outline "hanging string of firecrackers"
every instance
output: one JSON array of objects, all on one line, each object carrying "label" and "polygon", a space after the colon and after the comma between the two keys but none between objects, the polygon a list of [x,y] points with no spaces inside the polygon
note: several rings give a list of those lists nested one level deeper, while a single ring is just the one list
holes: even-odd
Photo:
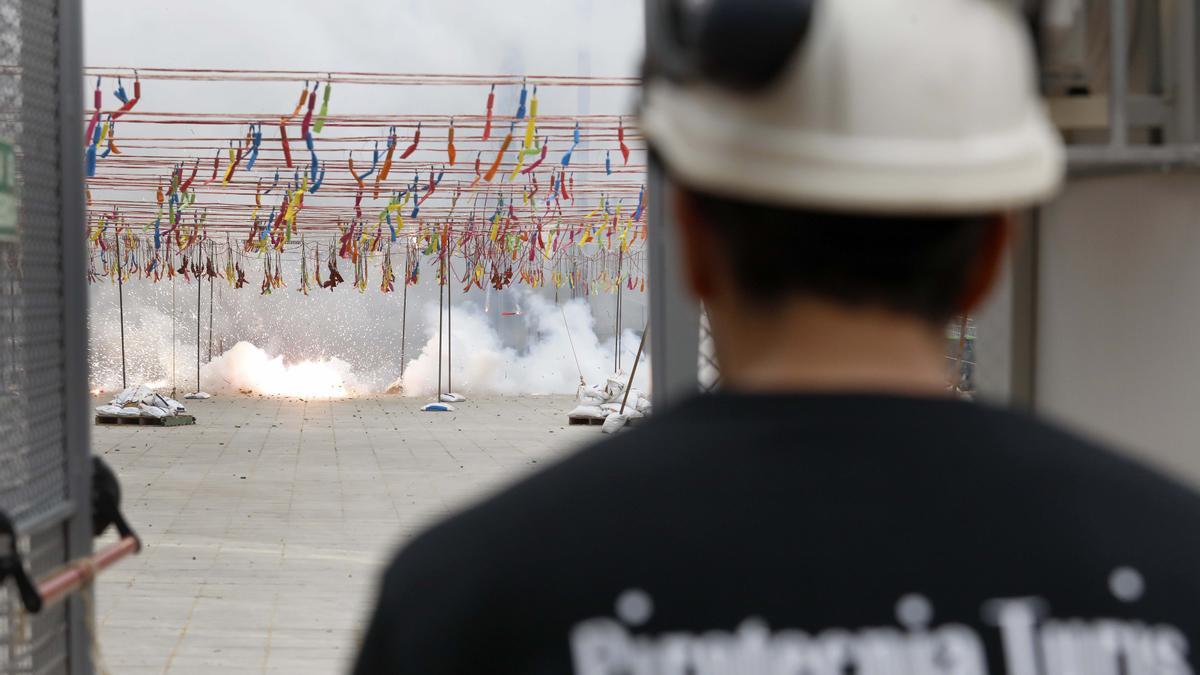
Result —
[{"label": "hanging string of firecrackers", "polygon": [[374,199],[379,197],[381,184],[389,177],[393,162],[393,158],[397,144],[397,138],[396,129],[393,125],[389,131],[387,143],[387,149],[382,168],[376,176],[374,184]]},{"label": "hanging string of firecrackers", "polygon": [[328,279],[324,282],[319,284],[324,288],[333,290],[336,286],[344,281],[338,270],[337,263],[337,257],[334,253],[334,249],[330,248],[327,261]]},{"label": "hanging string of firecrackers", "polygon": [[269,254],[263,256],[263,280],[260,286],[260,295],[269,295],[272,293],[274,276],[271,270],[272,264],[272,258]]},{"label": "hanging string of firecrackers", "polygon": [[483,177],[484,182],[491,182],[494,178],[513,139],[513,132],[511,126],[509,131],[506,135],[496,156],[493,162]]},{"label": "hanging string of firecrackers", "polygon": [[280,118],[279,126],[280,134],[281,146],[287,168],[293,168],[293,162],[286,128],[289,122],[297,116],[307,103],[315,94],[309,91],[309,83],[306,81],[302,90],[295,108],[291,114]]},{"label": "hanging string of firecrackers", "polygon": [[313,134],[311,129],[306,129],[304,136],[307,148],[310,154],[310,162],[308,170],[308,183],[310,183],[307,190],[310,194],[314,194],[320,189],[323,184],[326,173],[326,168],[322,166],[316,153],[315,148]]},{"label": "hanging string of firecrackers", "polygon": [[383,260],[381,264],[381,278],[380,291],[384,293],[389,293],[394,291],[395,285],[395,274],[393,269],[391,247],[389,244],[385,250]]},{"label": "hanging string of firecrackers", "polygon": [[[440,255],[444,251],[459,255],[467,262],[463,278],[469,285],[473,269],[475,278],[481,280],[484,266],[491,270],[491,282],[494,287],[505,287],[512,278],[536,288],[546,283],[545,267],[532,264],[538,251],[549,250],[559,255],[546,255],[552,270],[551,283],[560,286],[568,280],[562,274],[562,260],[595,259],[580,253],[561,254],[562,248],[555,249],[551,239],[561,240],[564,231],[544,228],[541,232],[500,233],[497,244],[480,249],[480,237],[450,236],[453,231],[448,221],[433,229],[421,226],[415,240],[425,245],[424,255]],[[152,264],[156,257],[153,247],[147,242],[139,249],[133,228],[121,228],[123,256],[118,262],[125,278],[135,273],[147,278],[161,278],[162,271],[156,272]],[[587,279],[578,273],[575,278],[579,282],[596,284],[604,290],[613,291],[618,283],[631,290],[644,286],[644,279],[630,265],[618,276],[607,270],[613,265],[606,263],[583,270],[597,270],[597,276]],[[349,257],[356,266],[356,279],[359,289],[363,286],[364,267],[371,255],[385,250],[378,232],[373,238],[356,227]],[[264,256],[273,259],[264,276],[270,282],[268,290],[281,287],[283,253],[272,249]],[[602,212],[606,222],[612,219],[623,224],[622,232],[628,235],[631,218],[622,217],[623,205],[608,203]],[[106,222],[114,222],[117,217],[106,215],[95,224],[90,237],[100,258],[104,257],[104,245],[97,235],[105,232]],[[229,270],[230,261],[236,257],[227,240],[225,255],[225,279],[234,278],[233,286],[238,287],[239,262],[234,260],[232,274]],[[622,245],[599,248],[600,260],[608,261],[629,250]],[[215,269],[220,259],[215,247],[209,246],[190,259],[194,262],[207,252]],[[521,258],[513,257],[518,241],[524,244]],[[514,208],[514,204],[506,201],[500,212]],[[591,228],[594,238],[600,229],[593,223]],[[183,274],[193,273],[188,266],[181,266]],[[303,254],[307,268],[307,246],[305,242]],[[134,253],[126,255],[125,249]]]},{"label": "hanging string of firecrackers", "polygon": [[494,104],[495,100],[495,84],[492,84],[488,95],[486,104],[485,123],[481,140],[486,142],[490,138],[492,125]]},{"label": "hanging string of firecrackers", "polygon": [[[118,77],[118,87],[112,94],[122,103],[121,107],[109,114],[106,121],[101,123],[103,101],[102,78],[98,76],[93,93],[93,109],[84,135],[85,149],[85,170],[87,177],[95,177],[98,159],[107,158],[110,154],[123,155],[115,141],[115,121],[134,108],[141,99],[141,80],[135,69],[134,96],[130,98],[123,84],[122,78]],[[103,152],[99,152],[100,146],[106,146]]]},{"label": "hanging string of firecrackers", "polygon": [[231,242],[227,236],[226,240],[225,251],[226,255],[224,271],[224,277],[231,288],[236,283],[237,277],[237,270],[234,263],[234,254]]},{"label": "hanging string of firecrackers", "polygon": [[354,266],[354,281],[352,286],[357,289],[360,293],[364,293],[366,289],[368,281],[368,275],[366,261],[366,257],[355,255],[353,262]]},{"label": "hanging string of firecrackers", "polygon": [[300,282],[297,290],[307,296],[309,295],[310,286],[305,243],[302,237],[301,244],[300,267]]},{"label": "hanging string of firecrackers", "polygon": [[[506,182],[514,184],[519,176],[528,176],[517,199],[513,190],[496,194],[496,207],[488,228],[476,229],[474,212],[465,225],[451,217],[462,185],[453,193],[450,218],[442,211],[432,217],[443,219],[440,231],[426,229],[419,221],[421,206],[439,190],[447,169],[431,169],[426,184],[417,172],[407,190],[391,194],[373,234],[363,228],[361,208],[366,179],[375,174],[372,196],[382,193],[396,145],[395,127],[389,131],[384,169],[379,169],[381,150],[377,141],[369,171],[356,173],[350,157],[347,162],[357,185],[354,219],[344,231],[343,246],[330,258],[349,257],[356,266],[356,286],[363,290],[367,262],[383,250],[383,222],[388,223],[388,243],[397,241],[404,224],[402,210],[413,201],[411,217],[418,225],[418,240],[426,243],[428,252],[445,255],[447,250],[467,251],[474,241],[478,263],[467,268],[464,278],[478,277],[487,255],[494,280],[505,285],[512,276],[515,261],[518,279],[536,288],[544,282],[544,273],[532,263],[542,258],[561,270],[562,253],[594,243],[603,251],[627,252],[639,233],[645,240],[645,229],[633,230],[645,211],[645,185],[638,186],[638,205],[630,218],[619,200],[601,194],[602,222],[576,216],[564,218],[563,203],[575,203],[574,172],[566,171],[581,140],[581,124],[574,120],[571,143],[557,171],[551,170],[543,215],[534,212],[542,186],[535,172],[548,156],[550,136],[538,137],[538,89],[535,84],[531,97],[523,81],[516,116],[486,175],[481,172],[481,150],[477,152],[474,182],[466,189],[494,180],[513,144],[516,121],[526,121],[524,138]],[[283,249],[298,230],[297,216],[303,206],[303,192],[315,193],[327,173],[316,154],[312,135],[325,120],[331,84],[327,81],[321,116],[314,113],[318,83],[310,90],[306,81],[304,91],[291,115],[282,118],[285,127],[308,105],[300,126],[312,159],[302,175],[299,170],[265,223],[259,220],[262,194],[270,194],[280,181],[277,168],[270,188],[263,192],[261,179],[256,182],[254,207],[248,222],[250,237],[244,251],[272,258],[265,268],[271,289],[279,287]],[[144,255],[144,275],[161,276],[156,253],[162,246],[163,211],[170,225],[167,234],[173,233],[182,253],[206,240],[204,223],[209,211],[192,212],[191,227],[183,226],[185,210],[193,206],[197,195],[190,188],[199,168],[198,160],[185,181],[182,163],[176,161],[164,193],[161,183],[155,194],[160,213],[141,222],[144,233],[154,228],[154,247],[147,246]],[[252,171],[261,147],[261,125],[251,124],[244,140],[225,149],[230,159],[219,185],[226,189],[232,184],[237,170]],[[113,117],[92,131],[92,146],[107,146],[116,153]],[[447,131],[446,157],[452,169],[456,163],[455,126],[451,117]],[[626,165],[629,159],[623,120],[618,118],[617,141]],[[225,254],[227,281],[239,275],[232,247]],[[418,150],[422,128],[419,120],[411,143],[401,157],[406,159]],[[221,159],[218,150],[209,184],[219,179]],[[484,135],[489,136],[494,88],[489,92],[489,112]],[[611,151],[606,151],[605,174],[612,175]],[[455,247],[438,245],[453,232]],[[566,248],[563,241],[567,238],[578,247]],[[525,167],[526,159],[536,155],[537,159]],[[125,265],[126,269],[139,270],[139,266]]]}]

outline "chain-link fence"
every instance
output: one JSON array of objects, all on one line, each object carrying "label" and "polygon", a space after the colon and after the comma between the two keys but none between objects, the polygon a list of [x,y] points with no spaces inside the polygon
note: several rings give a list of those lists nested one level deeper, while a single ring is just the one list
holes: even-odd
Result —
[{"label": "chain-link fence", "polygon": [[[59,567],[69,558],[69,519],[76,510],[68,499],[72,463],[67,454],[67,375],[63,236],[64,228],[60,90],[59,3],[54,0],[0,0],[0,508],[12,519],[18,538],[16,544],[32,576],[39,577]],[[35,615],[25,614],[11,580],[0,586],[0,674],[40,675],[83,671],[70,663],[71,604],[62,604]],[[0,552],[7,553],[12,544],[7,535],[0,535]],[[79,111],[70,111],[72,123],[78,124]]]}]

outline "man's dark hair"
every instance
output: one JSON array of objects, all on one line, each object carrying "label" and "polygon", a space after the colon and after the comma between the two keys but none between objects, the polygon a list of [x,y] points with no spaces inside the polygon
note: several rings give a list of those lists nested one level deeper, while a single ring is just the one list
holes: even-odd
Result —
[{"label": "man's dark hair", "polygon": [[971,264],[975,263],[989,235],[990,217],[930,217],[912,218],[834,213],[765,205],[684,189],[703,224],[716,235],[732,265],[736,283],[748,302],[768,307],[796,295],[822,298],[857,306],[872,306],[918,316],[935,323],[947,321],[960,311]]}]

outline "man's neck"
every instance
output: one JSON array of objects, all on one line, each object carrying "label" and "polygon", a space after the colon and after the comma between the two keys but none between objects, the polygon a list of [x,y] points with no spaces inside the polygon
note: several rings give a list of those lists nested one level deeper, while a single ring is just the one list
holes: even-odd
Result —
[{"label": "man's neck", "polygon": [[736,312],[736,316],[713,317],[723,384],[729,390],[748,392],[870,392],[920,396],[941,396],[947,391],[944,339],[939,330],[921,319],[889,312],[812,302],[795,302],[781,310],[768,313]]}]

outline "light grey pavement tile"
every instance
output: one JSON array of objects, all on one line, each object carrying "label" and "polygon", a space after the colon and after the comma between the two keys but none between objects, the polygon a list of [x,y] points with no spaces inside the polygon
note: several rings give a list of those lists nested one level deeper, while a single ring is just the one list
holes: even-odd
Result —
[{"label": "light grey pavement tile", "polygon": [[125,512],[144,539],[145,551],[107,571],[97,583],[96,614],[105,661],[114,675],[327,674],[344,672],[352,661],[371,610],[379,573],[397,548],[428,525],[584,444],[599,440],[598,427],[567,427],[565,413],[575,405],[569,397],[484,398],[463,403],[454,414],[419,413],[422,400],[394,397],[320,401],[225,396],[188,403],[199,424],[189,427],[95,427],[93,445],[121,475]]}]

